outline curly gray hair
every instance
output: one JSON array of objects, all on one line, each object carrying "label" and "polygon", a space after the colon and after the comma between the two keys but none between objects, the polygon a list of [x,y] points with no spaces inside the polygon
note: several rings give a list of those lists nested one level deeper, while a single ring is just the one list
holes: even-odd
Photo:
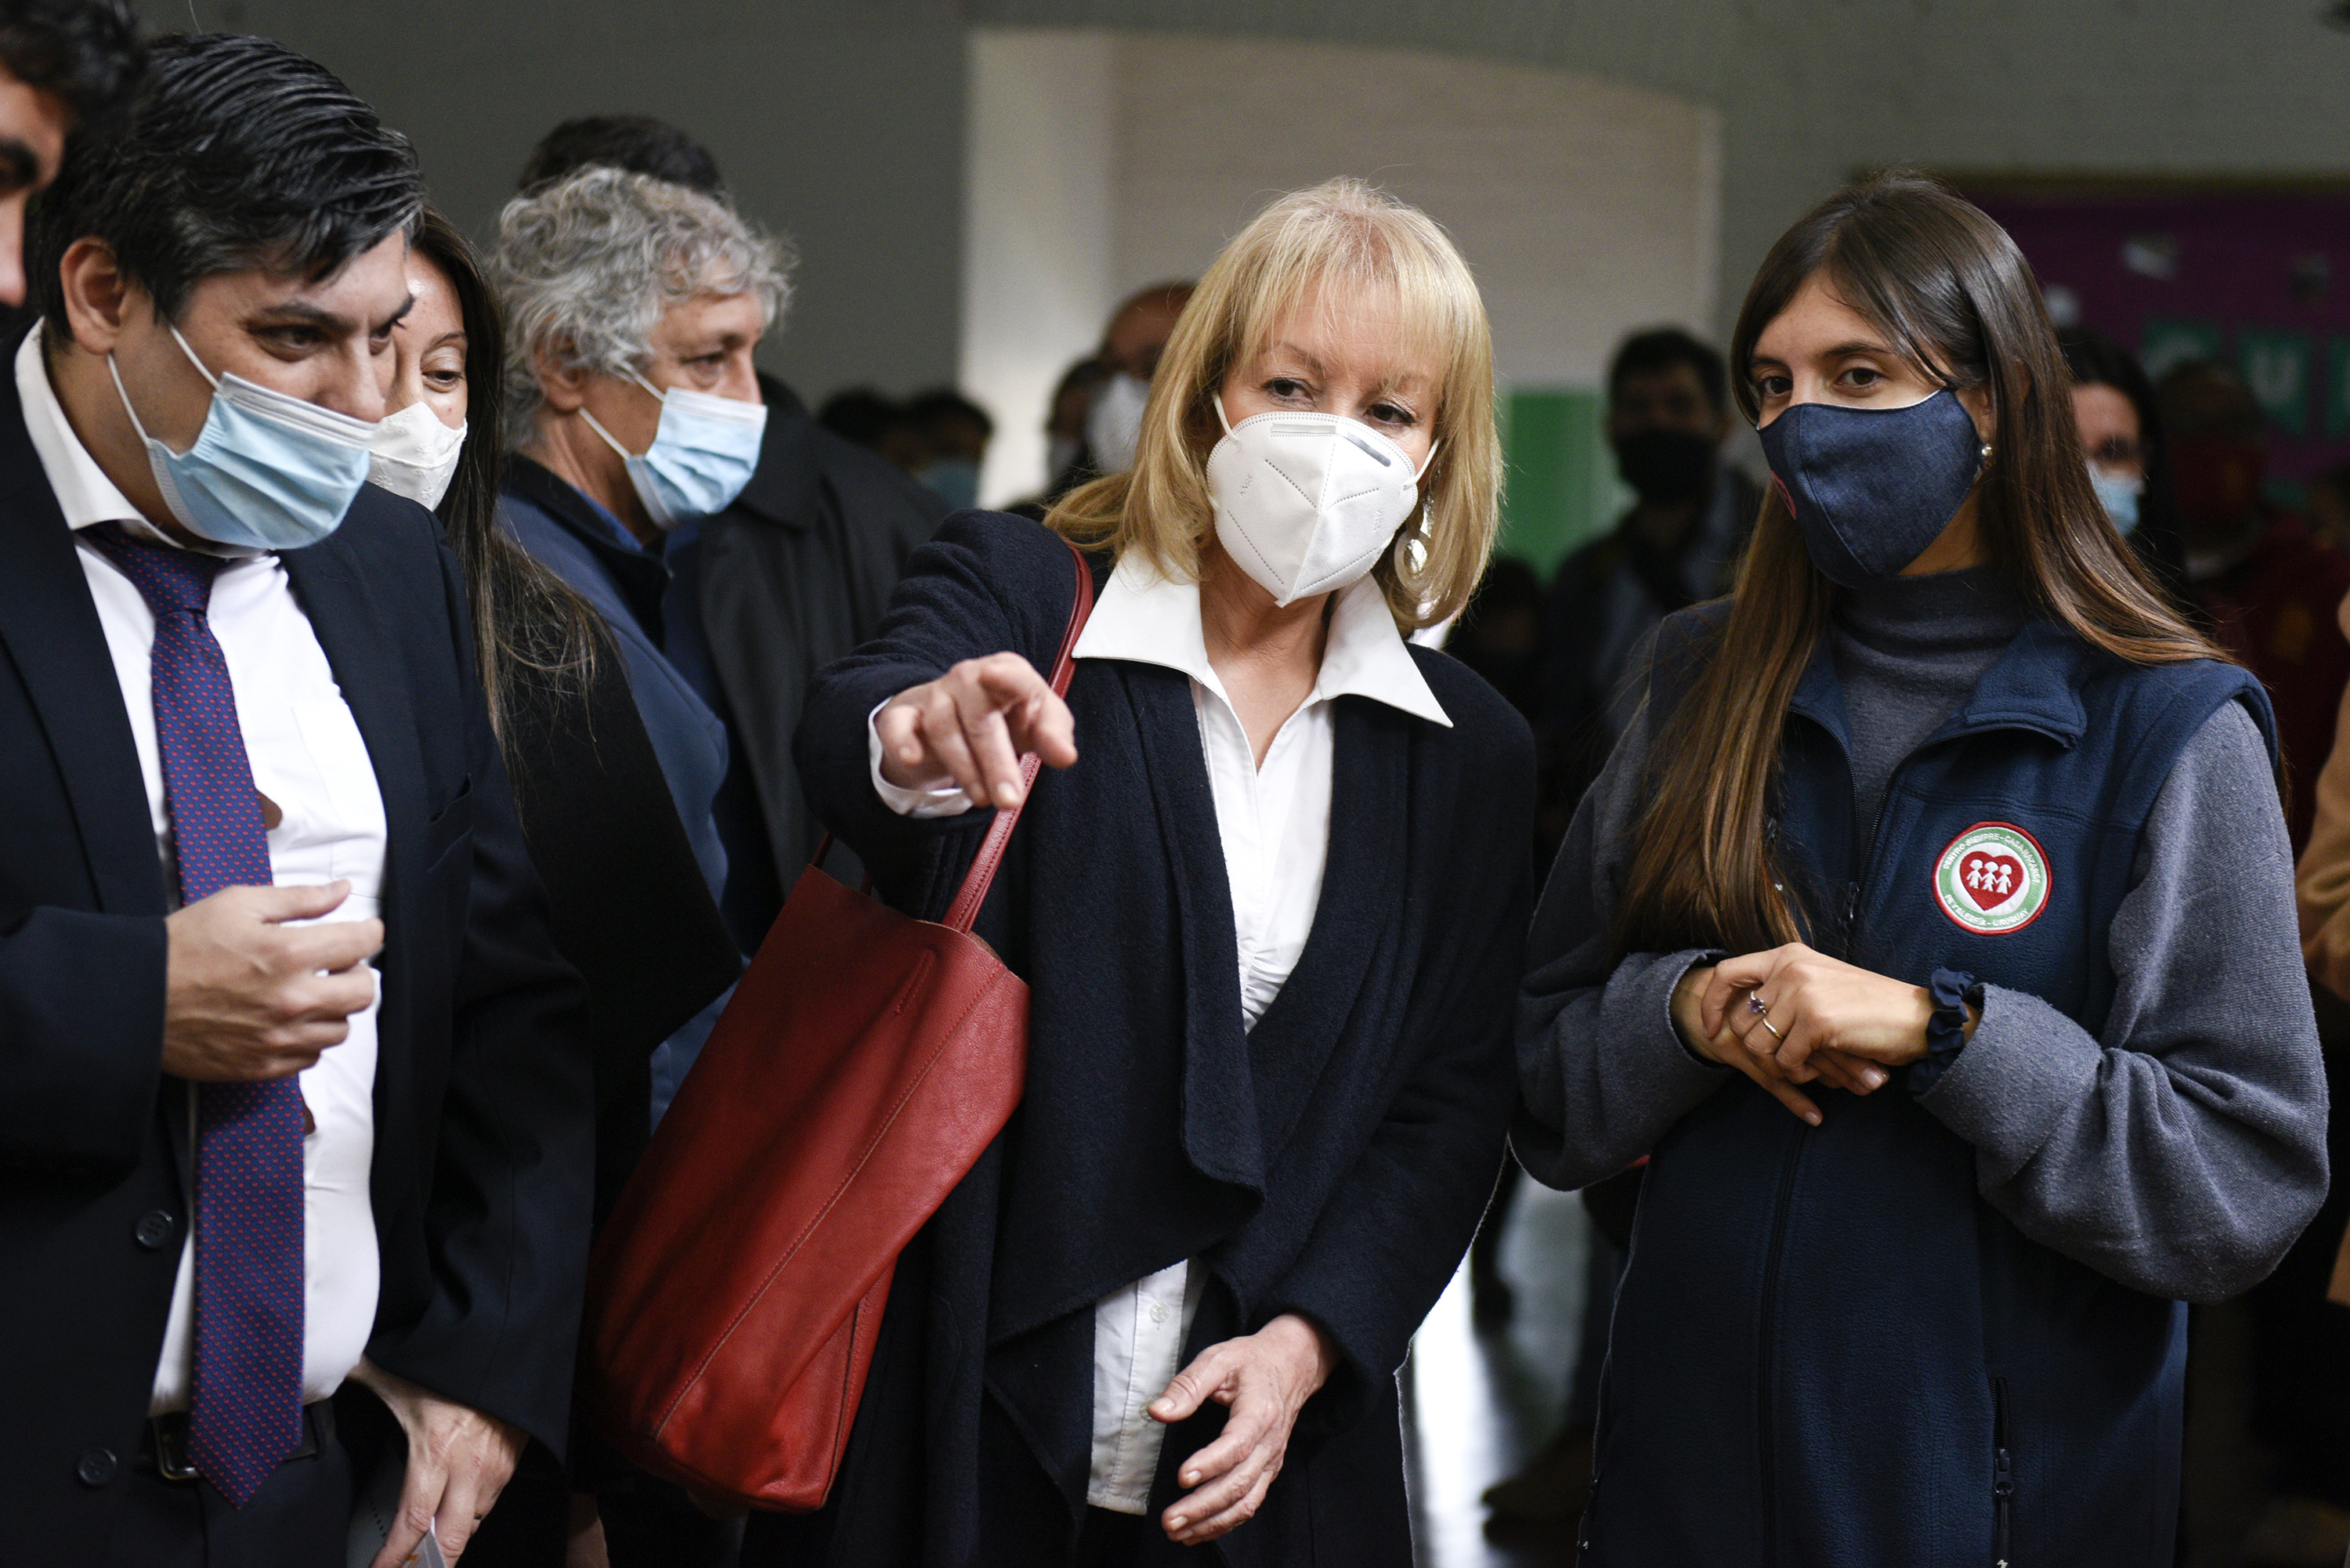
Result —
[{"label": "curly gray hair", "polygon": [[510,447],[528,442],[544,400],[536,372],[541,360],[616,376],[644,369],[650,358],[648,338],[668,305],[703,293],[759,295],[764,322],[771,328],[789,302],[794,255],[786,241],[757,231],[729,206],[692,189],[600,165],[508,202],[500,214],[498,244],[485,268],[506,317],[504,437]]}]

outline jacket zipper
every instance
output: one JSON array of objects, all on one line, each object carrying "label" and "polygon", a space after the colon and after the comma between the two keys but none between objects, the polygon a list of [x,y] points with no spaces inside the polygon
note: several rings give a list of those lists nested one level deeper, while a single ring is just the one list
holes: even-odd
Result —
[{"label": "jacket zipper", "polygon": [[2008,1393],[2006,1378],[1995,1378],[1993,1385],[1994,1405],[1994,1471],[1993,1483],[1995,1568],[2009,1568],[2011,1519],[2014,1485],[2009,1442]]}]

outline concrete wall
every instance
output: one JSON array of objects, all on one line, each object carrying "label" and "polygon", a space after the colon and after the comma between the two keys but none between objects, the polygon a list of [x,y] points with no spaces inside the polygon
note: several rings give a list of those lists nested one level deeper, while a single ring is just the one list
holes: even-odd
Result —
[{"label": "concrete wall", "polygon": [[438,202],[476,238],[487,235],[533,143],[555,122],[578,113],[625,110],[655,114],[689,129],[712,146],[744,212],[792,235],[802,255],[798,296],[781,336],[761,357],[814,401],[843,385],[870,381],[899,393],[955,379],[961,300],[965,61],[963,30],[946,0],[407,0],[397,5],[343,0],[140,0],[151,26],[188,28],[192,9],[205,28],[266,33],[327,64],[415,141]]}]

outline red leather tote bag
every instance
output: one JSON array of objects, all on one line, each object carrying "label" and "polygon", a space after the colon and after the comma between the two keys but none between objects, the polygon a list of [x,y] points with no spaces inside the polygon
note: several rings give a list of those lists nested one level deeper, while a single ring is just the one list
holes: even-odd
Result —
[{"label": "red leather tote bag", "polygon": [[[581,1407],[592,1426],[632,1460],[700,1493],[768,1511],[812,1511],[825,1501],[852,1426],[899,1253],[1003,1128],[1023,1093],[1029,991],[971,930],[1020,813],[1000,810],[942,924],[912,919],[810,867],[805,871],[652,1140],[591,1254],[584,1324]],[[1091,571],[1075,549],[1077,600],[1051,677],[1055,693],[1066,692],[1075,643],[1094,601]],[[1033,784],[1040,763],[1029,754],[1023,774]]]}]

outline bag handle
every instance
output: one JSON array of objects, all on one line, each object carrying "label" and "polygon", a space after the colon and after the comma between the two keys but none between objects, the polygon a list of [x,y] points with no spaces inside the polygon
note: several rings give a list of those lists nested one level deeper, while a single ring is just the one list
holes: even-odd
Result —
[{"label": "bag handle", "polygon": [[[1000,808],[942,923],[958,932],[970,933],[1042,765],[1039,755],[1030,752],[1022,757],[1023,805]],[[1082,553],[1073,545],[1067,545],[1075,566],[1076,591],[1071,616],[1053,669],[1050,684],[1055,696],[1065,697],[1072,678],[1074,649],[1093,608],[1095,595],[1092,572]]]}]

